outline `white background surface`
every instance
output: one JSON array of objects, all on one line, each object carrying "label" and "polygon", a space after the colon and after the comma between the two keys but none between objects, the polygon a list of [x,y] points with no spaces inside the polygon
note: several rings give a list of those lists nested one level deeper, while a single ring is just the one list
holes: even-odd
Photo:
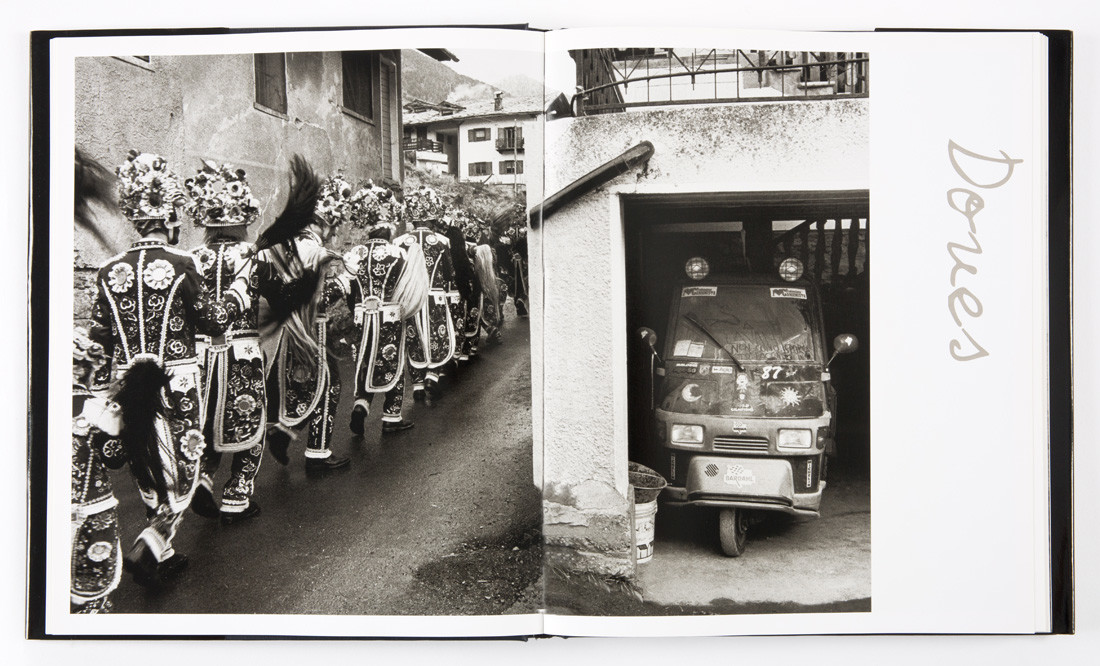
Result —
[{"label": "white background surface", "polygon": [[[566,3],[525,7],[518,3],[432,3],[424,11],[412,11],[413,3],[305,13],[303,8],[196,2],[174,5],[153,4],[111,12],[78,2],[54,2],[40,8],[11,9],[5,27],[4,90],[11,92],[2,132],[5,161],[5,252],[1,278],[6,303],[23,303],[25,282],[27,113],[28,31],[37,28],[83,28],[367,24],[423,22],[476,23],[511,21],[542,25],[712,25],[719,21],[731,27],[797,29],[867,29],[875,27],[1071,28],[1075,30],[1075,181],[1086,185],[1075,192],[1076,242],[1075,288],[1081,297],[1075,323],[1078,431],[1097,397],[1096,360],[1089,343],[1097,338],[1098,315],[1087,307],[1091,288],[1098,283],[1095,266],[1088,257],[1100,249],[1095,226],[1087,223],[1099,212],[1094,188],[1089,186],[1098,173],[1095,132],[1090,131],[1088,119],[1097,117],[1097,65],[1100,24],[1090,17],[1091,6],[1083,2],[1047,2],[1032,8],[1014,8],[998,2],[928,2],[900,8],[878,7],[877,3],[784,2],[781,17],[771,4],[729,9],[728,15],[700,3]],[[832,637],[649,640],[551,639],[526,644],[473,642],[455,643],[255,643],[29,642],[21,640],[24,622],[25,457],[24,327],[15,325],[2,333],[9,350],[2,359],[1,416],[10,457],[1,483],[6,527],[1,635],[8,643],[8,663],[47,663],[88,658],[99,663],[134,663],[151,650],[171,650],[175,662],[206,658],[222,660],[253,659],[258,651],[273,663],[290,663],[322,655],[327,658],[446,660],[453,663],[493,663],[522,658],[530,663],[613,661],[624,658],[640,663],[705,659],[774,661],[808,657],[819,663],[992,663],[1037,663],[1065,659],[1093,660],[1099,642],[1100,592],[1092,563],[1100,560],[1099,529],[1088,517],[1092,512],[1082,501],[1092,483],[1084,471],[1098,468],[1100,457],[1090,441],[1080,438],[1075,451],[1078,476],[1076,540],[1077,614],[1078,637]],[[13,322],[24,313],[17,306],[4,316]]]}]

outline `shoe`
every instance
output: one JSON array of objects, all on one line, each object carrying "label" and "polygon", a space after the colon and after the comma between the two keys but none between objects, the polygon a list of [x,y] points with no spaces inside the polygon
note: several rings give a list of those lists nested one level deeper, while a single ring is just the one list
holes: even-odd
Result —
[{"label": "shoe", "polygon": [[425,399],[425,393],[424,389],[414,389],[413,394],[414,401],[419,402],[423,402]]},{"label": "shoe", "polygon": [[414,423],[403,419],[398,422],[383,422],[382,429],[383,434],[403,431],[414,427]]},{"label": "shoe", "polygon": [[123,558],[123,569],[133,576],[134,582],[144,587],[155,589],[175,578],[187,568],[189,562],[187,556],[179,553],[174,554],[163,562],[158,562],[143,540],[138,540]]},{"label": "shoe", "polygon": [[279,464],[285,466],[289,463],[288,449],[291,439],[290,433],[283,429],[276,427],[271,427],[267,433],[267,445],[268,449],[271,454]]},{"label": "shoe", "polygon": [[219,514],[219,509],[215,500],[209,488],[200,483],[197,488],[190,503],[190,507],[193,512],[205,518],[217,518]]},{"label": "shoe", "polygon": [[220,520],[223,525],[230,525],[248,520],[255,517],[260,514],[261,510],[260,506],[256,501],[251,500],[248,506],[242,512],[221,512]]},{"label": "shoe", "polygon": [[132,575],[135,582],[144,587],[158,587],[160,582],[157,575],[158,567],[158,562],[144,541],[138,539],[123,557],[123,570]]},{"label": "shoe", "polygon": [[349,428],[353,434],[361,436],[364,432],[364,422],[367,416],[367,410],[361,405],[356,404],[353,408]]},{"label": "shoe", "polygon": [[327,458],[307,458],[305,466],[307,474],[324,474],[330,471],[344,468],[350,465],[350,459],[346,457],[339,457],[332,455]]},{"label": "shoe", "polygon": [[432,406],[433,403],[440,400],[442,396],[442,392],[437,382],[427,383],[425,387],[425,392],[424,401],[427,406]]}]

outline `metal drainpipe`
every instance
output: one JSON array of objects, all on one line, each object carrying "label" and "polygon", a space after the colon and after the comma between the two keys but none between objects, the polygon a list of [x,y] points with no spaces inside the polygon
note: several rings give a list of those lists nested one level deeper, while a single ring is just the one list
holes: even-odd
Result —
[{"label": "metal drainpipe", "polygon": [[603,184],[639,165],[651,158],[654,152],[654,145],[648,141],[643,141],[620,155],[597,167],[548,198],[529,212],[528,219],[531,228],[536,229],[540,226],[540,220],[549,216],[559,208],[573,201]]}]

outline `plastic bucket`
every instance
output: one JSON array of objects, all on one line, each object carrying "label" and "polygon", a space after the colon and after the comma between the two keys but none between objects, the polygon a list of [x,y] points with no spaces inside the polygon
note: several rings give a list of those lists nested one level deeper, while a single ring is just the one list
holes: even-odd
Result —
[{"label": "plastic bucket", "polygon": [[655,516],[657,512],[657,501],[647,502],[634,504],[635,539],[638,563],[644,563],[652,559],[654,546]]}]

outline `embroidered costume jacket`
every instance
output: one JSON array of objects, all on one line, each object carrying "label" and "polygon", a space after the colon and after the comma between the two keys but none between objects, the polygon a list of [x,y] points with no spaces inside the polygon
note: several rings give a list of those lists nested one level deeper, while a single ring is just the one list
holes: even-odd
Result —
[{"label": "embroidered costume jacket", "polygon": [[418,227],[411,232],[395,239],[394,244],[406,249],[413,244],[420,244],[429,278],[428,302],[408,323],[406,330],[409,363],[415,368],[435,368],[446,364],[455,353],[455,339],[454,320],[450,311],[452,301],[457,302],[458,293],[454,285],[454,272],[447,238],[424,227]]},{"label": "embroidered costume jacket", "polygon": [[233,452],[251,448],[262,441],[266,419],[266,396],[264,376],[264,359],[261,351],[258,328],[259,297],[279,298],[285,283],[268,262],[259,257],[244,258],[249,244],[229,239],[218,239],[192,251],[201,278],[208,292],[217,293],[237,280],[243,280],[250,305],[230,318],[224,334],[219,336],[200,336],[197,347],[203,371],[203,403],[208,404],[212,394],[217,404],[213,406],[213,445],[216,451]]},{"label": "embroidered costume jacket", "polygon": [[364,383],[356,389],[371,393],[387,392],[396,384],[404,372],[405,358],[405,339],[401,304],[395,299],[395,291],[407,263],[407,258],[404,250],[384,239],[375,238],[353,248],[344,255],[349,305],[359,337],[356,359],[356,380]]},{"label": "embroidered costume jacket", "polygon": [[[327,357],[327,307],[341,299],[344,294],[343,287],[336,278],[326,277],[321,280],[315,300],[292,315],[291,320],[280,332],[274,356],[279,405],[278,422],[286,427],[296,427],[311,417],[324,399],[330,381]],[[297,255],[306,268],[322,270],[329,254],[316,232],[306,229],[295,240]]]},{"label": "embroidered costume jacket", "polygon": [[93,391],[107,389],[113,379],[119,379],[136,359],[149,358],[164,366],[169,378],[169,388],[166,393],[164,421],[157,428],[163,447],[161,460],[169,497],[159,499],[152,488],[140,488],[147,506],[156,506],[165,500],[174,513],[186,508],[194,488],[198,460],[203,450],[199,364],[196,347],[196,334],[221,335],[232,318],[250,305],[244,280],[236,280],[220,293],[208,293],[197,271],[195,261],[190,254],[170,247],[160,240],[146,239],[133,244],[129,250],[108,260],[97,274],[98,293],[92,316],[94,323],[89,336],[102,345],[110,360],[96,375]]},{"label": "embroidered costume jacket", "polygon": [[125,464],[125,455],[117,437],[121,426],[120,411],[117,404],[99,398],[86,398],[81,413],[72,420],[71,529],[72,544],[71,563],[71,602],[81,607],[105,597],[117,587],[121,574],[121,560],[116,499],[112,491],[108,469],[118,469]]}]

